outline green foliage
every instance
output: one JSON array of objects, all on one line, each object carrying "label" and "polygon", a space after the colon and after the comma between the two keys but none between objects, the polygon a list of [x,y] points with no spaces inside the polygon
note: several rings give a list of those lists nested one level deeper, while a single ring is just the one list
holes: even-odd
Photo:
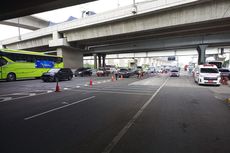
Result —
[{"label": "green foliage", "polygon": [[223,67],[225,67],[229,64],[229,60],[225,61],[224,60]]},{"label": "green foliage", "polygon": [[82,66],[85,67],[94,68],[94,65],[93,64],[89,64],[87,63]]}]

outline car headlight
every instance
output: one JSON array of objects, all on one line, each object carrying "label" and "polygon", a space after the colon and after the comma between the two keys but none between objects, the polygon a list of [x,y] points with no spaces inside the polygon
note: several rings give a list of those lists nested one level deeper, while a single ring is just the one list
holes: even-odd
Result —
[{"label": "car headlight", "polygon": [[80,74],[83,72],[78,72]]}]

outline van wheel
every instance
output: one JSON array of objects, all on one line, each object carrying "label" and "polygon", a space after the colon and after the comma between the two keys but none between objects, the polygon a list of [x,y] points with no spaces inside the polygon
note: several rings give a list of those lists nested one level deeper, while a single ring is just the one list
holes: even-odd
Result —
[{"label": "van wheel", "polygon": [[7,79],[6,80],[10,82],[11,81],[15,81],[16,80],[16,76],[15,73],[10,73],[7,75]]}]

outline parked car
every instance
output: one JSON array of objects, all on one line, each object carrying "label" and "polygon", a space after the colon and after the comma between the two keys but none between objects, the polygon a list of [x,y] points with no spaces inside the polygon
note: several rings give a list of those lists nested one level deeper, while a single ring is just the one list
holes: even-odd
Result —
[{"label": "parked car", "polygon": [[56,69],[51,69],[47,72],[42,74],[41,79],[45,82],[50,82],[64,80],[71,80],[73,77],[73,73],[71,69],[69,68],[54,68]]},{"label": "parked car", "polygon": [[91,76],[92,74],[92,69],[91,68],[87,68],[81,67],[83,68],[78,68],[75,72],[74,74],[76,78],[78,76],[84,77],[82,76]]},{"label": "parked car", "polygon": [[220,67],[219,72],[221,72],[220,76],[221,74],[221,77],[228,77],[229,80],[230,78],[230,70],[226,68],[221,68]]},{"label": "parked car", "polygon": [[116,67],[113,65],[106,65],[105,69],[106,67],[106,70],[109,70],[111,72],[109,73],[114,73],[116,71]]},{"label": "parked car", "polygon": [[170,77],[179,77],[180,75],[179,71],[177,70],[171,70],[170,73]]},{"label": "parked car", "polygon": [[142,67],[141,66],[137,66],[136,71],[135,69],[135,74],[138,75],[144,72]]},{"label": "parked car", "polygon": [[202,64],[204,65],[199,65],[195,68],[194,73],[194,81],[199,84],[197,85],[203,84],[219,85],[218,86],[220,85],[220,79],[221,81],[220,74],[220,73],[216,65],[210,64]]},{"label": "parked car", "polygon": [[147,70],[147,73],[150,74],[156,73],[156,71],[155,67],[151,67],[153,66],[149,67]]},{"label": "parked car", "polygon": [[129,78],[131,76],[131,72],[127,69],[125,68],[121,68],[118,73],[118,77],[124,76],[122,77],[126,78]]},{"label": "parked car", "polygon": [[96,75],[99,77],[104,76],[109,76],[110,71],[107,69],[102,67],[100,68],[99,68],[97,72],[96,71]]}]

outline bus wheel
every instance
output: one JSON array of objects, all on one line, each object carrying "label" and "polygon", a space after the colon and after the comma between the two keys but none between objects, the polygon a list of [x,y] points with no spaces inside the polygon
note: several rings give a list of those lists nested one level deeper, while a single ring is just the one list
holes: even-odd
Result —
[{"label": "bus wheel", "polygon": [[7,75],[7,79],[5,80],[10,81],[15,81],[16,79],[16,75],[14,73],[10,73]]}]

